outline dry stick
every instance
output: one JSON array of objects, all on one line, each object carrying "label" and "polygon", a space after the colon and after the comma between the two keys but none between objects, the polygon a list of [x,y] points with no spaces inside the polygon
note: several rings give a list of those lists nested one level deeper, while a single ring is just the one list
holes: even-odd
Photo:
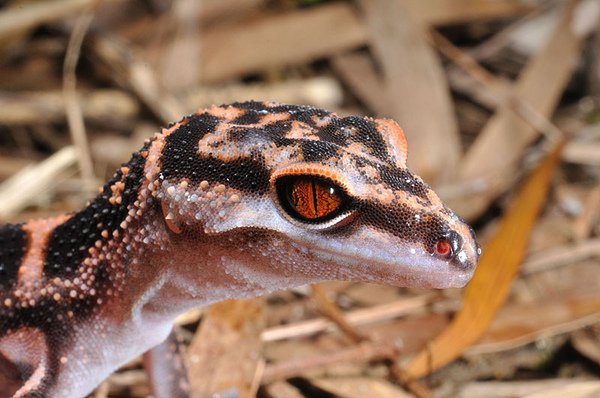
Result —
[{"label": "dry stick", "polygon": [[333,353],[329,352],[322,355],[308,358],[290,360],[282,363],[270,364],[267,365],[263,374],[262,383],[267,384],[280,380],[302,375],[307,371],[343,362],[360,363],[367,363],[373,361],[378,361],[387,359],[397,353],[398,347],[392,343],[384,344],[379,344],[371,342],[362,342],[350,348],[341,350]]},{"label": "dry stick", "polygon": [[600,210],[600,185],[596,185],[589,193],[587,198],[586,198],[582,212],[576,220],[573,226],[573,230],[576,240],[580,240],[588,238],[591,235],[594,224],[598,218]]},{"label": "dry stick", "polygon": [[[350,323],[337,305],[333,301],[328,298],[320,285],[313,285],[312,289],[314,297],[319,305],[319,309],[337,325],[342,332],[357,344],[370,341],[369,337],[361,333]],[[383,360],[388,367],[389,373],[393,380],[418,398],[428,398],[433,396],[429,389],[416,380],[410,380],[410,378],[397,362],[396,358],[397,354],[396,350],[392,350]]]},{"label": "dry stick", "polygon": [[21,6],[10,8],[5,8],[0,14],[0,38],[22,29],[33,28],[43,23],[57,20],[74,14],[89,6],[97,0],[54,0],[52,1],[40,1],[33,3],[29,3]]},{"label": "dry stick", "polygon": [[518,20],[510,24],[488,39],[477,45],[469,49],[467,52],[474,60],[481,61],[487,59],[494,55],[509,44],[511,39],[511,36],[515,31],[536,18],[550,9],[549,5],[545,4],[537,7],[527,14]]},{"label": "dry stick", "polygon": [[432,29],[430,33],[433,44],[449,59],[485,88],[491,91],[500,98],[498,105],[503,102],[507,102],[511,110],[518,116],[528,123],[547,137],[553,147],[565,134],[547,118],[538,112],[527,103],[517,96],[510,90],[506,91],[497,89],[496,77],[478,64],[470,55],[458,48],[443,36],[436,31]]},{"label": "dry stick", "polygon": [[166,123],[176,120],[186,113],[183,104],[167,91],[162,86],[154,71],[149,67],[149,63],[139,58],[138,54],[127,44],[113,36],[106,35],[95,35],[91,44],[92,51],[111,72],[110,77],[120,84],[126,84],[156,116]]},{"label": "dry stick", "polygon": [[432,392],[425,386],[418,381],[410,377],[408,374],[398,363],[393,357],[389,356],[385,361],[385,362],[388,367],[391,377],[399,384],[409,391],[415,396],[419,398],[429,398],[433,397]]},{"label": "dry stick", "polygon": [[567,162],[579,164],[586,166],[596,167],[600,166],[600,145],[593,142],[588,142],[584,141],[580,142],[576,141],[571,141],[565,148],[562,159]]},{"label": "dry stick", "polygon": [[92,398],[108,398],[110,390],[110,384],[106,379],[104,382],[97,387],[92,395]]},{"label": "dry stick", "polygon": [[72,146],[68,146],[55,153],[51,156],[38,164],[29,166],[19,172],[0,184],[0,219],[4,219],[13,215],[27,206],[36,198],[48,190],[54,189],[57,178],[76,162],[76,149]]},{"label": "dry stick", "polygon": [[78,162],[81,174],[84,180],[90,182],[94,179],[93,167],[87,139],[83,115],[76,90],[77,79],[76,76],[76,68],[79,58],[83,40],[94,16],[94,10],[101,0],[97,0],[91,4],[89,8],[84,12],[80,16],[77,20],[69,41],[63,67],[63,90],[67,119],[72,139],[77,150],[78,154]]},{"label": "dry stick", "polygon": [[261,380],[262,380],[265,372],[266,366],[266,361],[264,358],[260,358],[257,363],[254,375],[249,388],[249,393],[251,397],[256,397],[261,384]]},{"label": "dry stick", "polygon": [[[401,316],[422,312],[425,308],[432,300],[433,294],[427,294],[396,301],[368,308],[351,311],[345,314],[344,319],[355,327],[366,324],[375,323],[397,318]],[[261,334],[261,339],[265,342],[269,342],[310,336],[318,333],[327,331],[335,325],[332,322],[322,318],[269,328]]]},{"label": "dry stick", "polygon": [[590,239],[566,246],[559,247],[554,249],[546,250],[538,254],[535,254],[529,257],[522,267],[521,274],[525,276],[540,272],[546,271],[585,260],[594,257],[600,257],[600,238]]},{"label": "dry stick", "polygon": [[[46,91],[30,91],[24,92],[0,91],[0,125],[34,125],[63,122],[66,116],[65,96],[63,90],[48,90]],[[132,124],[139,112],[139,106],[135,98],[122,90],[110,89],[97,89],[92,91],[78,91],[79,99],[83,113],[85,119],[93,119],[106,121],[111,125],[119,126]]]},{"label": "dry stick", "polygon": [[317,302],[320,312],[336,324],[339,329],[355,343],[359,343],[368,339],[368,338],[361,333],[352,325],[348,321],[335,303],[327,297],[321,285],[313,285],[312,288],[313,297]]}]

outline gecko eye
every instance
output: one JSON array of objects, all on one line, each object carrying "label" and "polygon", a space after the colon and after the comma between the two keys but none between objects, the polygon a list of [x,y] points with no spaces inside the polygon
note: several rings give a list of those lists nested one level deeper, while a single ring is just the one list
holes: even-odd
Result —
[{"label": "gecko eye", "polygon": [[348,203],[348,198],[343,189],[332,182],[326,179],[320,177],[308,175],[285,176],[276,181],[277,194],[282,207],[290,216],[301,221],[315,223],[331,220],[341,213]]}]

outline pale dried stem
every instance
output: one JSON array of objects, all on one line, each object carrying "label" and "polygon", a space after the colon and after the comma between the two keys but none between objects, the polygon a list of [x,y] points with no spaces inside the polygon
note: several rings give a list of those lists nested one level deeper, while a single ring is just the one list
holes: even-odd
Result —
[{"label": "pale dried stem", "polygon": [[521,275],[529,275],[540,272],[546,271],[585,260],[591,258],[600,257],[600,238],[595,238],[573,244],[552,249],[546,250],[541,253],[530,256],[523,265],[521,271]]},{"label": "pale dried stem", "polygon": [[49,190],[54,188],[56,184],[56,180],[69,168],[76,163],[76,149],[72,146],[68,146],[57,152],[39,164],[29,166],[5,181],[0,186],[0,219],[4,219],[13,215],[27,206],[31,204],[33,200]]},{"label": "pale dried stem", "polygon": [[[319,306],[319,309],[331,320],[335,323],[340,330],[356,344],[371,341],[369,337],[358,331],[352,323],[350,323],[337,304],[328,298],[321,285],[313,285],[313,295]],[[384,362],[388,368],[390,375],[395,382],[402,386],[418,398],[431,398],[432,394],[427,387],[416,380],[410,379],[406,373],[398,363],[396,350],[391,350],[384,359]]]},{"label": "pale dried stem", "polygon": [[295,359],[284,362],[273,364],[268,364],[265,369],[262,380],[263,385],[276,381],[302,375],[308,371],[324,367],[338,363],[349,362],[354,364],[386,359],[397,351],[397,347],[392,344],[383,345],[370,342],[364,342],[347,349],[340,350],[336,352],[329,352],[322,355],[303,359]]},{"label": "pale dried stem", "polygon": [[[346,321],[354,326],[358,326],[375,323],[397,318],[401,316],[423,312],[432,299],[432,295],[422,295],[396,301],[373,307],[348,312],[345,316]],[[264,331],[261,336],[262,340],[266,342],[277,341],[287,339],[307,337],[322,332],[329,331],[334,327],[334,323],[326,319],[315,319],[286,325],[274,327]]]},{"label": "pale dried stem", "polygon": [[82,42],[94,17],[94,10],[101,0],[91,2],[89,7],[77,20],[69,40],[63,68],[63,89],[66,114],[71,136],[78,153],[78,163],[82,178],[86,181],[92,181],[94,178],[93,166],[89,149],[83,116],[78,95],[76,91],[77,80],[76,73],[76,68],[80,55]]},{"label": "pale dried stem", "polygon": [[498,84],[496,77],[478,64],[476,60],[467,53],[458,48],[443,36],[434,30],[430,30],[430,34],[433,44],[449,59],[487,90],[491,91],[498,100],[497,107],[505,102],[514,113],[537,130],[544,134],[552,144],[556,144],[565,134],[557,126],[527,103],[520,98],[510,89],[503,90],[497,89],[504,86]]},{"label": "pale dried stem", "polygon": [[[55,21],[67,17],[87,8],[98,0],[55,0],[51,1],[40,1],[17,7],[5,8],[0,14],[0,37],[4,37],[24,29],[34,28],[44,23]],[[105,0],[108,1],[121,1],[119,0]]]},{"label": "pale dried stem", "polygon": [[312,287],[313,299],[317,302],[319,311],[333,322],[334,322],[341,331],[355,343],[358,343],[368,339],[350,323],[337,305],[330,299],[327,296],[321,285],[313,285]]}]

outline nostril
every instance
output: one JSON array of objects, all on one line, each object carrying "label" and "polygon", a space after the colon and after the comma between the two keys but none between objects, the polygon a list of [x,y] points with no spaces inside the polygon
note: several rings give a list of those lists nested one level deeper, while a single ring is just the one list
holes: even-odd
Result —
[{"label": "nostril", "polygon": [[441,257],[448,258],[455,256],[462,248],[463,243],[462,239],[460,235],[454,231],[449,231],[449,232],[437,240],[433,249],[435,254]]},{"label": "nostril", "polygon": [[445,238],[443,238],[436,243],[435,248],[434,250],[437,255],[443,257],[449,257],[452,253],[452,248],[450,242]]}]

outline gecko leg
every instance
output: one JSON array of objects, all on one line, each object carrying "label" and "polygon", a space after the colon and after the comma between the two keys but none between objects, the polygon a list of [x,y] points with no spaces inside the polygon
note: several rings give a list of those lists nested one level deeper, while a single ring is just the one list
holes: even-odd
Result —
[{"label": "gecko leg", "polygon": [[190,398],[189,386],[183,354],[183,347],[174,330],[173,329],[165,341],[143,354],[143,364],[148,376],[153,393],[156,398]]}]

